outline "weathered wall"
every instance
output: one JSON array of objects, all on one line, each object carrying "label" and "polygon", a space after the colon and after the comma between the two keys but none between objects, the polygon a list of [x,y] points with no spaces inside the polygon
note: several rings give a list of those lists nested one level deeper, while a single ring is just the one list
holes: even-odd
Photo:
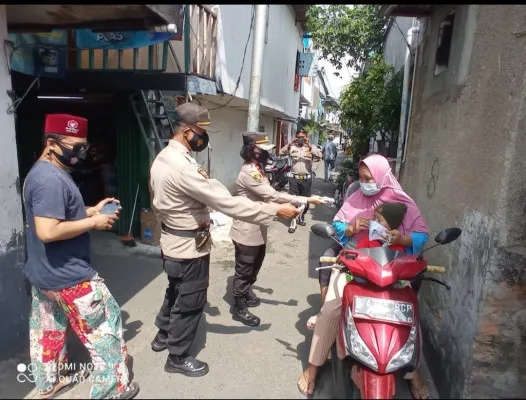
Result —
[{"label": "weathered wall", "polygon": [[[15,128],[13,115],[6,112],[12,102],[6,92],[11,89],[11,78],[7,69],[6,53],[2,51],[0,55],[0,125],[2,129],[2,145],[0,149],[0,158],[2,162],[2,172],[0,176],[0,213],[1,217],[0,230],[0,315],[3,322],[0,327],[0,360],[10,357],[27,346],[27,331],[28,297],[22,272],[24,257],[23,226],[18,167],[17,151],[15,135]],[[6,5],[0,5],[0,41],[7,40],[6,11]]]},{"label": "weathered wall", "polygon": [[[239,154],[242,144],[242,140],[241,133],[246,131],[247,127],[248,110],[238,110],[228,107],[224,107],[217,110],[213,110],[217,105],[210,103],[201,98],[202,105],[211,109],[210,115],[213,125],[214,132],[210,134],[210,145],[212,149],[211,158],[211,176],[219,180],[231,190],[242,164],[242,160]],[[274,140],[274,118],[265,116],[260,114],[259,126],[265,126],[265,131],[269,136],[269,140]],[[207,165],[207,150],[197,155],[197,160],[203,165]]]},{"label": "weathered wall", "polygon": [[523,310],[526,296],[524,249],[526,245],[526,190],[525,161],[523,156],[526,146],[524,101],[526,97],[526,39],[512,33],[524,30],[522,24],[526,15],[526,7],[519,5],[457,6],[449,68],[438,76],[434,76],[434,64],[439,25],[453,7],[441,6],[427,22],[419,54],[412,122],[410,128],[407,160],[402,170],[402,183],[419,205],[428,223],[432,236],[443,227],[456,226],[463,228],[463,234],[456,243],[430,251],[428,257],[429,263],[445,265],[449,270],[444,278],[452,287],[451,292],[440,286],[427,283],[421,293],[422,317],[426,341],[424,349],[439,392],[445,397],[499,398],[524,396],[526,392],[526,324],[526,317]]}]

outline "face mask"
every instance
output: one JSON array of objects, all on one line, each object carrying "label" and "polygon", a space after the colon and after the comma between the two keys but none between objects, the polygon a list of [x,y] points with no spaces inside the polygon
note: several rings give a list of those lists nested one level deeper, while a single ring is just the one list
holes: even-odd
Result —
[{"label": "face mask", "polygon": [[61,143],[55,142],[61,150],[63,154],[54,153],[58,160],[63,164],[68,167],[75,167],[81,164],[86,159],[88,147],[90,147],[86,144],[80,145],[80,147],[76,147],[79,145],[76,145],[71,149],[60,144]]},{"label": "face mask", "polygon": [[197,134],[193,131],[192,131],[194,134],[191,140],[186,139],[192,151],[196,152],[200,152],[204,150],[208,145],[209,141],[209,137],[207,133],[206,132],[201,135]]},{"label": "face mask", "polygon": [[373,196],[379,193],[380,190],[375,182],[371,183],[361,183],[360,181],[360,187],[363,194],[367,196]]},{"label": "face mask", "polygon": [[263,153],[254,153],[254,159],[260,163],[260,164],[265,165],[269,159],[269,153],[266,151],[261,152]]},{"label": "face mask", "polygon": [[301,138],[299,139],[297,139],[296,142],[298,146],[303,146],[305,143],[305,139]]}]

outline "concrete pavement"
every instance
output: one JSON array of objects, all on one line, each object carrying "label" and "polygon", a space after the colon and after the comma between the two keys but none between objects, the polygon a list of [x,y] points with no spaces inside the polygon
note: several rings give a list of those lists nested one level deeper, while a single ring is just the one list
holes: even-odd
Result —
[{"label": "concrete pavement", "polygon": [[[134,248],[125,248],[118,242],[118,237],[110,233],[95,233],[93,243],[94,265],[122,307],[125,335],[131,359],[132,375],[142,388],[138,398],[302,398],[296,387],[297,380],[306,364],[312,333],[306,329],[307,319],[318,311],[320,306],[319,288],[315,268],[319,257],[330,243],[313,235],[309,228],[312,223],[331,221],[337,209],[326,206],[312,207],[307,219],[308,227],[298,227],[296,234],[288,234],[286,223],[275,221],[271,230],[267,254],[255,291],[262,300],[262,305],[253,310],[262,320],[261,326],[252,329],[232,320],[230,312],[232,275],[234,271],[233,246],[225,237],[225,232],[217,235],[213,251],[208,302],[192,352],[210,365],[210,372],[202,378],[187,378],[181,375],[165,373],[163,369],[167,353],[153,353],[149,344],[157,331],[153,322],[162,301],[166,284],[157,248],[141,245]],[[314,398],[346,398],[348,394],[342,376],[334,383],[329,363],[322,371]],[[2,399],[11,395],[18,397],[37,398],[30,384],[18,384],[13,363],[13,369],[0,376],[2,380]],[[76,338],[72,337],[69,345],[71,362],[88,362],[89,358],[85,350]],[[319,167],[314,192],[321,195],[333,195],[334,184],[323,182],[323,166]],[[61,398],[88,398],[90,386],[85,381]],[[8,393],[4,384],[5,380],[13,381],[13,388]],[[405,390],[399,398],[411,398]]]}]

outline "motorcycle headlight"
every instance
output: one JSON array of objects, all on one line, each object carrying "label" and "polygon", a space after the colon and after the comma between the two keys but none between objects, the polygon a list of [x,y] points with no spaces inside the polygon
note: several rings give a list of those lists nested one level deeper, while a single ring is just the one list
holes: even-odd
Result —
[{"label": "motorcycle headlight", "polygon": [[388,364],[386,369],[386,373],[390,373],[399,369],[408,364],[412,360],[415,349],[416,339],[416,333],[417,331],[415,325],[411,329],[408,340],[404,345],[391,359]]},{"label": "motorcycle headlight", "polygon": [[357,329],[352,316],[351,307],[348,307],[347,312],[347,327],[346,327],[348,331],[346,335],[344,335],[345,346],[349,353],[351,354],[364,364],[376,372],[378,369],[378,364],[376,359],[367,346],[361,337]]}]

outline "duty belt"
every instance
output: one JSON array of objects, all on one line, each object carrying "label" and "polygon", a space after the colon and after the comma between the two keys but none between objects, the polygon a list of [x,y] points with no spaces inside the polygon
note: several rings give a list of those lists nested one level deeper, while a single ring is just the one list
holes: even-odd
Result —
[{"label": "duty belt", "polygon": [[197,229],[189,230],[178,230],[168,227],[162,222],[161,228],[167,233],[171,234],[175,236],[189,238],[194,238],[196,243],[196,249],[199,250],[207,244],[211,239],[211,235],[209,229],[209,225],[204,226]]},{"label": "duty belt", "polygon": [[293,173],[293,178],[297,179],[298,180],[307,180],[311,178],[311,174],[304,175],[300,175],[296,174]]}]

